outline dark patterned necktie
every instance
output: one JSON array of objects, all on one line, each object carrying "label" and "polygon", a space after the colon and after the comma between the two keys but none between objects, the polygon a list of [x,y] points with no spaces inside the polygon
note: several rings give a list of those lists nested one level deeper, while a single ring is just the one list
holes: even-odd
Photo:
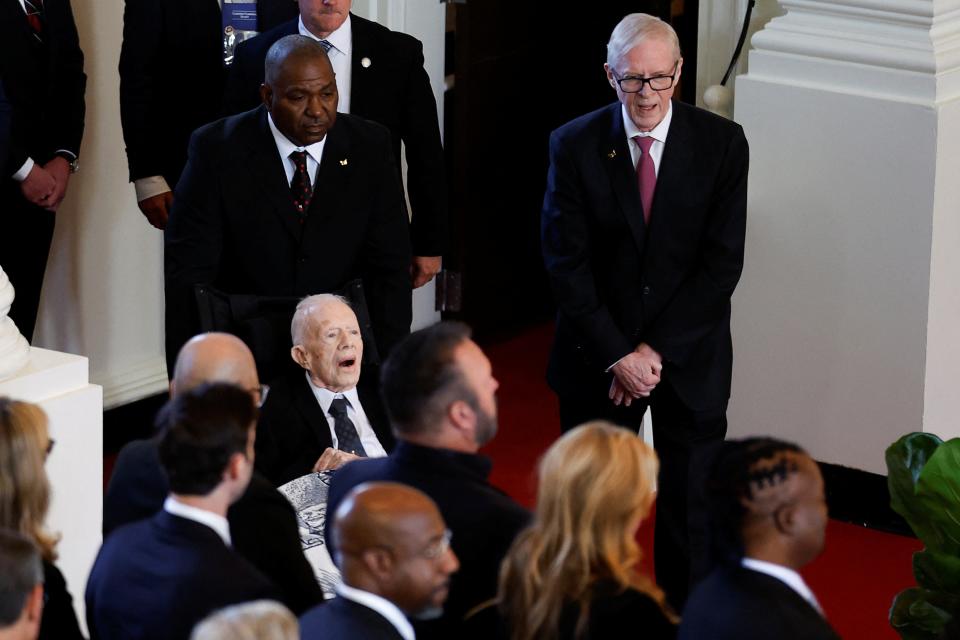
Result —
[{"label": "dark patterned necktie", "polygon": [[312,187],[310,178],[307,169],[307,153],[304,151],[295,151],[290,154],[290,158],[294,161],[295,167],[295,171],[290,185],[292,197],[298,213],[301,224],[305,219],[312,197]]},{"label": "dark patterned necktie", "polygon": [[31,27],[35,37],[42,42],[43,28],[43,0],[24,0],[24,6],[26,13],[27,20]]},{"label": "dark patterned necktie", "polygon": [[366,453],[361,442],[356,428],[354,424],[349,418],[347,414],[347,400],[342,397],[334,399],[331,405],[330,413],[334,418],[334,430],[337,437],[339,450],[346,451],[362,457],[366,457]]},{"label": "dark patterned necktie", "polygon": [[325,52],[329,53],[329,50],[334,46],[329,41],[325,40],[319,40],[320,45],[324,48]]}]

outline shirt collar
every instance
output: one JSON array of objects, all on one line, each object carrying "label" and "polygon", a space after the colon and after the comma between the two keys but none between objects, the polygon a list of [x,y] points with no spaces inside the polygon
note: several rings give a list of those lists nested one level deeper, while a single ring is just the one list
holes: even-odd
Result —
[{"label": "shirt collar", "polygon": [[621,110],[626,136],[628,141],[637,136],[645,137],[649,136],[660,142],[665,144],[672,119],[672,100],[668,102],[668,109],[666,114],[659,124],[649,132],[641,132],[629,116],[626,106],[621,103]]},{"label": "shirt collar", "polygon": [[347,390],[342,392],[334,392],[328,389],[316,386],[311,379],[309,372],[305,372],[307,381],[317,400],[325,414],[329,412],[332,403],[335,397],[340,396],[345,397],[349,402],[355,411],[360,405],[359,397],[356,387]]},{"label": "shirt collar", "polygon": [[341,597],[372,609],[388,620],[405,640],[415,640],[415,632],[410,622],[399,608],[394,604],[378,595],[351,587],[341,582],[336,587],[336,591]]},{"label": "shirt collar", "polygon": [[329,132],[321,141],[304,147],[296,145],[285,136],[276,126],[271,115],[268,111],[268,124],[273,135],[277,147],[281,157],[285,159],[289,158],[290,154],[295,151],[306,151],[313,159],[319,165],[321,161],[323,149]]},{"label": "shirt collar", "polygon": [[[334,49],[343,54],[350,54],[352,47],[352,35],[350,14],[348,13],[347,17],[341,26],[323,39],[330,43]],[[322,40],[307,29],[303,21],[301,16],[298,20],[298,30],[299,34],[312,38],[317,41]]]},{"label": "shirt collar", "polygon": [[212,529],[223,541],[228,546],[233,546],[228,522],[226,518],[212,512],[182,503],[177,500],[171,495],[164,500],[163,509],[170,514],[202,524]]},{"label": "shirt collar", "polygon": [[745,568],[769,575],[780,580],[796,592],[815,608],[822,613],[820,605],[812,591],[807,585],[799,573],[788,567],[744,556],[740,564]]}]

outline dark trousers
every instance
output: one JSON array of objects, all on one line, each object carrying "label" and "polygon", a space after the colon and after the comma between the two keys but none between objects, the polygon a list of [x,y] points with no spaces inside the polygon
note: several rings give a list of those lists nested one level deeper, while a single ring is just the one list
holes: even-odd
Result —
[{"label": "dark trousers", "polygon": [[694,411],[685,405],[665,380],[658,385],[649,398],[633,401],[630,407],[616,406],[607,397],[612,374],[597,380],[596,388],[583,390],[574,397],[559,396],[561,427],[564,432],[590,420],[604,419],[633,431],[638,431],[648,404],[651,408],[654,444],[660,461],[654,544],[654,559],[657,583],[663,588],[671,605],[680,612],[693,585],[705,576],[709,568],[706,513],[703,489],[709,458],[726,436],[726,406],[710,411]]},{"label": "dark trousers", "polygon": [[36,323],[43,280],[54,230],[55,214],[30,203],[23,198],[19,184],[7,178],[2,185],[0,195],[0,265],[7,275],[15,290],[15,297],[9,315],[21,333],[31,342]]}]

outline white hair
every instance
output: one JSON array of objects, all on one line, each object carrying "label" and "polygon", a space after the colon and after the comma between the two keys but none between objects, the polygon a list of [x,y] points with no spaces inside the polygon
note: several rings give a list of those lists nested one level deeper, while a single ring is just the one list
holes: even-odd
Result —
[{"label": "white hair", "polygon": [[625,58],[629,51],[649,38],[661,38],[666,40],[674,47],[674,56],[678,61],[681,56],[679,38],[671,25],[657,17],[642,13],[634,13],[626,16],[615,26],[607,46],[607,64],[612,68],[618,68],[619,63]]},{"label": "white hair", "polygon": [[296,617],[284,606],[278,602],[267,600],[258,600],[228,607],[215,612],[199,623],[192,632],[191,640],[297,640],[300,635]]},{"label": "white hair", "polygon": [[305,332],[310,323],[310,317],[312,310],[316,307],[334,302],[339,302],[350,307],[349,301],[342,296],[334,294],[325,293],[323,294],[316,294],[306,297],[299,302],[294,313],[291,325],[291,334],[293,346],[303,344]]}]

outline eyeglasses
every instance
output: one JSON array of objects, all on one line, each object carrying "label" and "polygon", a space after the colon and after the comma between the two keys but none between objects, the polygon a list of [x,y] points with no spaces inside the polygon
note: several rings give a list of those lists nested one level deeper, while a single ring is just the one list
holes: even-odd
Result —
[{"label": "eyeglasses", "polygon": [[621,78],[614,72],[612,73],[622,92],[627,93],[638,93],[642,91],[645,84],[649,85],[651,89],[658,92],[666,90],[673,86],[677,73],[677,62],[673,75],[665,75],[655,76],[647,78],[634,76],[625,76]]},{"label": "eyeglasses", "polygon": [[440,539],[432,543],[422,551],[423,557],[433,560],[438,559],[444,555],[450,549],[450,545],[452,538],[452,533],[449,529],[445,529]]},{"label": "eyeglasses", "polygon": [[258,394],[257,396],[259,399],[257,403],[257,408],[262,408],[267,398],[268,394],[270,390],[270,386],[266,384],[261,384],[256,387],[252,388],[248,390],[251,394]]},{"label": "eyeglasses", "polygon": [[51,454],[54,447],[56,441],[52,438],[50,438],[49,437],[47,447],[46,445],[45,455],[48,456]]}]

